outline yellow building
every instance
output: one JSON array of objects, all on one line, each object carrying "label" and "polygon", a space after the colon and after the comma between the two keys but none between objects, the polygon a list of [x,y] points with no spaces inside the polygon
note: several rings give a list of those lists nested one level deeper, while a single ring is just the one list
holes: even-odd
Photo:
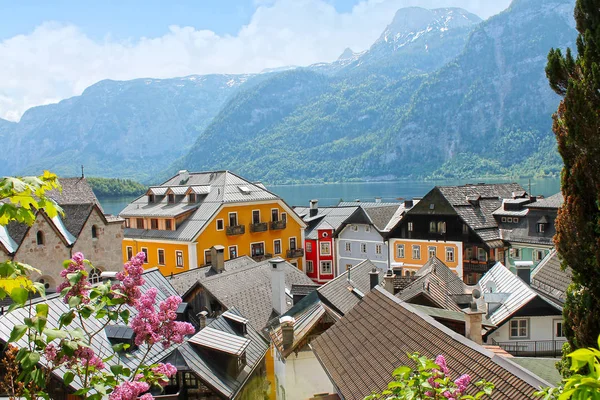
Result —
[{"label": "yellow building", "polygon": [[250,182],[228,171],[193,173],[184,170],[160,185],[149,188],[148,192],[130,203],[120,214],[126,221],[125,237],[123,241],[123,261],[142,250],[147,256],[146,268],[158,267],[165,276],[211,264],[210,247],[220,245],[224,247],[226,260],[246,255],[258,261],[277,256],[282,257],[301,270],[305,264],[303,244],[305,223],[281,198],[266,189],[263,185]]},{"label": "yellow building", "polygon": [[401,268],[406,276],[413,275],[434,256],[440,260],[461,278],[463,275],[462,267],[463,265],[462,242],[429,240],[409,239],[390,239],[391,264],[392,268]]}]

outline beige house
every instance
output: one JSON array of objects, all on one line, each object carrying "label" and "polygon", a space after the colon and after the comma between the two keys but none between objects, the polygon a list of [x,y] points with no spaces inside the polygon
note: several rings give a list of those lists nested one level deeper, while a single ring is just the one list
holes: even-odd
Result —
[{"label": "beige house", "polygon": [[12,222],[6,226],[0,226],[0,261],[13,260],[28,264],[40,270],[41,274],[33,277],[38,281],[44,283],[48,291],[54,291],[60,280],[60,272],[63,268],[62,263],[76,252],[82,252],[96,267],[96,271],[90,271],[90,280],[99,280],[101,271],[117,271],[122,268],[121,253],[121,244],[123,236],[123,219],[105,214],[87,181],[82,178],[64,178],[58,179],[62,187],[62,192],[55,191],[49,192],[49,197],[53,198],[64,211],[64,215],[51,218],[42,210],[37,210],[35,222],[32,226]]}]

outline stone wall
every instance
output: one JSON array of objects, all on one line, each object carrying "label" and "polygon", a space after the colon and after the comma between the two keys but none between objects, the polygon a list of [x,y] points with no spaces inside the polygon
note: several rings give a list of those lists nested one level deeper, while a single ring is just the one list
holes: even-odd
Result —
[{"label": "stone wall", "polygon": [[[91,261],[94,266],[103,271],[119,271],[123,268],[122,257],[123,223],[115,223],[105,224],[97,209],[93,209],[90,215],[78,237],[73,248],[73,252],[82,252],[86,258]],[[92,227],[96,225],[97,238],[92,238]]]}]

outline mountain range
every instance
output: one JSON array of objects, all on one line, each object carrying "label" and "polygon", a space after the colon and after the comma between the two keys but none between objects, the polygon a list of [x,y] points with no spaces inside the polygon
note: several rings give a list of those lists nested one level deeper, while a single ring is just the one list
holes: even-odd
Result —
[{"label": "mountain range", "polygon": [[547,52],[553,47],[573,47],[576,36],[573,15],[574,0],[515,0],[507,10],[485,21],[459,8],[428,10],[416,7],[400,9],[375,43],[367,50],[357,54],[348,48],[335,62],[275,70],[259,74],[194,76],[170,79],[140,79],[122,82],[102,81],[86,89],[82,95],[55,104],[28,109],[18,124],[0,120],[0,140],[13,150],[0,155],[0,174],[36,173],[45,168],[64,175],[77,174],[82,163],[89,175],[135,178],[149,183],[184,168],[191,170],[231,169],[250,179],[273,183],[323,181],[390,179],[410,177],[461,177],[490,175],[558,173],[561,166],[551,128],[551,116],[560,101],[547,84],[544,72]]}]

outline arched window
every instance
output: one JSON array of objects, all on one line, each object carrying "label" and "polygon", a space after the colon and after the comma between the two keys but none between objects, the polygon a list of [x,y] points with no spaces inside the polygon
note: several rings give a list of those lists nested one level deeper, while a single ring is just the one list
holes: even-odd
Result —
[{"label": "arched window", "polygon": [[93,239],[97,239],[98,237],[98,233],[97,226],[95,225],[93,225],[91,229],[92,237]]},{"label": "arched window", "polygon": [[437,225],[435,221],[431,221],[430,223],[429,230],[430,233],[435,233],[437,230]]},{"label": "arched window", "polygon": [[95,268],[91,270],[88,277],[90,284],[95,284],[101,282],[101,272],[99,269]]},{"label": "arched window", "polygon": [[37,245],[39,245],[40,246],[45,244],[44,235],[45,234],[41,231],[38,231],[36,237],[37,241]]}]

